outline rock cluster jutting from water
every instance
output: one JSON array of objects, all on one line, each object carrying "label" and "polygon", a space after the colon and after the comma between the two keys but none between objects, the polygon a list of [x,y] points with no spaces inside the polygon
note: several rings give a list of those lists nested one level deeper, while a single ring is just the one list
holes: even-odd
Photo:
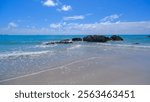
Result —
[{"label": "rock cluster jutting from water", "polygon": [[117,35],[113,35],[110,37],[109,37],[102,35],[88,35],[82,38],[78,38],[66,39],[59,41],[55,41],[46,43],[46,45],[53,44],[70,44],[74,42],[74,41],[78,41],[93,42],[98,42],[102,43],[110,41],[123,41],[123,38]]}]

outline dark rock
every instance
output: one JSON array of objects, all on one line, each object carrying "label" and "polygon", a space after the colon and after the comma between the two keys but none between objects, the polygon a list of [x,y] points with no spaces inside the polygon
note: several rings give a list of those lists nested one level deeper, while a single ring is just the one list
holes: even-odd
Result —
[{"label": "dark rock", "polygon": [[101,35],[89,35],[85,37],[84,36],[83,41],[92,42],[106,42],[110,39],[108,37]]},{"label": "dark rock", "polygon": [[150,38],[150,35],[146,36]]},{"label": "dark rock", "polygon": [[82,41],[82,38],[72,38],[72,41]]},{"label": "dark rock", "polygon": [[56,42],[48,42],[46,43],[43,44],[46,45],[56,44]]},{"label": "dark rock", "polygon": [[45,45],[56,44],[67,44],[74,43],[69,39],[64,39],[66,40],[57,41],[45,43]]},{"label": "dark rock", "polygon": [[110,41],[111,39],[112,38],[106,37],[107,41]]},{"label": "dark rock", "polygon": [[68,39],[63,40],[59,41],[49,42],[45,43],[45,45],[56,44],[70,44],[74,42],[72,41],[80,41],[84,40],[82,41],[93,42],[106,42],[111,40],[114,41],[121,41],[124,39],[119,36],[115,35],[114,35],[110,37],[110,38],[103,35],[89,35],[85,36],[82,40],[82,38],[72,38],[72,40]]},{"label": "dark rock", "polygon": [[73,43],[70,39],[64,39],[66,40],[61,40],[61,41],[57,43],[61,44],[66,44]]},{"label": "dark rock", "polygon": [[132,43],[135,44],[141,44],[139,43]]},{"label": "dark rock", "polygon": [[114,35],[109,38],[113,41],[123,41],[123,38],[119,36],[115,35]]}]

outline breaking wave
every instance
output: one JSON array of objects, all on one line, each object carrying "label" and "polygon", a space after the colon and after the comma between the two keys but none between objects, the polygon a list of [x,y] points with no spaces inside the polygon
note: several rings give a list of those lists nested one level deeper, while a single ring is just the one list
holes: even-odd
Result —
[{"label": "breaking wave", "polygon": [[25,51],[27,52],[23,51],[13,51],[15,52],[7,53],[1,53],[0,56],[1,60],[3,58],[13,57],[26,56],[37,56],[42,54],[46,54],[47,53],[52,54],[52,51],[31,51],[29,52]]}]

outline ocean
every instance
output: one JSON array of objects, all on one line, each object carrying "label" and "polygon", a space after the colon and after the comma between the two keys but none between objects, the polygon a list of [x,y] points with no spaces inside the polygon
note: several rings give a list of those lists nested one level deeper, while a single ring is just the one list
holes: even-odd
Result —
[{"label": "ocean", "polygon": [[[118,41],[114,42],[112,41],[105,43],[97,43],[79,42],[75,42],[72,44],[63,44],[45,45],[46,42],[63,40],[64,39],[70,39],[76,37],[83,37],[86,35],[0,35],[0,81],[6,80],[12,78],[37,72],[44,70],[50,69],[80,60],[98,56],[102,57],[109,56],[121,55],[130,56],[134,56],[135,60],[139,55],[139,58],[141,54],[142,58],[144,56],[145,61],[150,60],[150,58],[143,54],[150,52],[150,38],[146,35],[119,35],[125,40],[123,41]],[[109,36],[111,35],[106,35]]]}]

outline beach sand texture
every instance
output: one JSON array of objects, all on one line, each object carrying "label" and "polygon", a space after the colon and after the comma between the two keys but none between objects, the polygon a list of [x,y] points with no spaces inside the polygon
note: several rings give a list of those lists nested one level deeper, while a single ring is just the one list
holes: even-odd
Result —
[{"label": "beach sand texture", "polygon": [[[4,84],[25,85],[106,85],[137,85],[150,84],[150,70],[149,66],[150,66],[149,60],[150,56],[150,52],[149,51],[144,49],[122,48],[113,48],[109,49],[100,49],[103,50],[107,50],[103,52],[105,53],[100,53],[100,51],[98,48],[97,50],[91,49],[91,51],[85,51],[86,50],[85,48],[83,53],[74,54],[76,56],[77,56],[76,60],[69,61],[62,64],[56,67],[43,70],[25,75],[12,78],[0,81],[0,84]],[[81,52],[81,48],[77,49]],[[65,61],[64,57],[61,58]],[[74,57],[69,57],[72,58]]]}]

